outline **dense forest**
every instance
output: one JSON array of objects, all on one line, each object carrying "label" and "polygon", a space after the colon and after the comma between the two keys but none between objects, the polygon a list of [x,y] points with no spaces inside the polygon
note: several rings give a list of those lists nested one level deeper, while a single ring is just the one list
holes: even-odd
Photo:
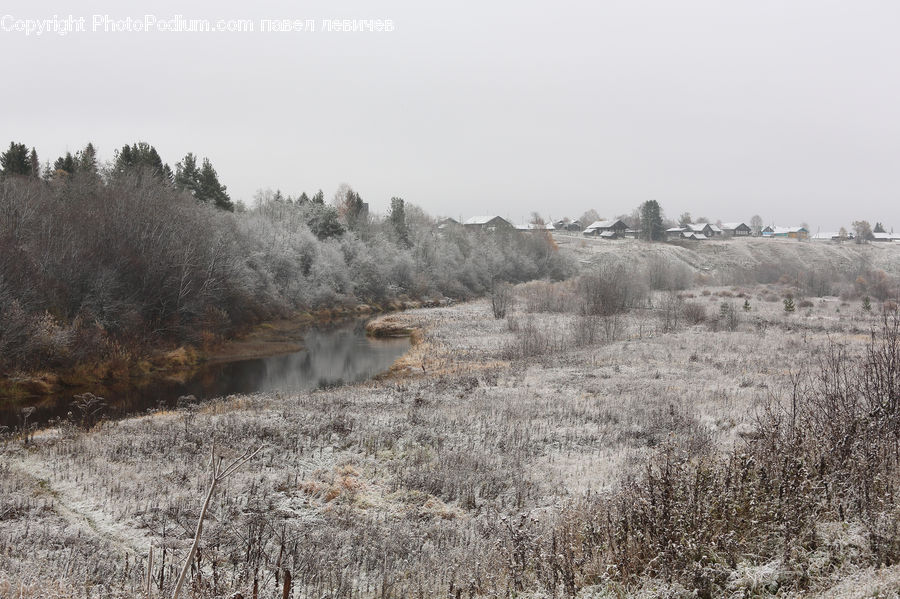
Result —
[{"label": "dense forest", "polygon": [[231,336],[246,326],[299,311],[355,307],[361,302],[379,307],[406,300],[466,298],[486,293],[495,282],[564,277],[573,271],[546,234],[483,233],[457,229],[439,230],[430,216],[399,198],[392,198],[389,215],[370,215],[359,193],[343,184],[329,202],[322,191],[290,197],[278,192],[260,191],[249,208],[231,199],[209,160],[188,154],[171,169],[148,143],[121,147],[110,164],[100,165],[92,144],[73,155],[68,153],[42,169],[35,150],[14,142],[0,159],[0,369],[58,368],[117,357],[126,359],[163,344],[199,344]]}]

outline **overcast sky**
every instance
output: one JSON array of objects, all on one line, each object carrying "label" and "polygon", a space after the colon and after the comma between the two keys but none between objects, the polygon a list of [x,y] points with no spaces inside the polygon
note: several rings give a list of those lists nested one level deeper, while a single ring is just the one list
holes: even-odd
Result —
[{"label": "overcast sky", "polygon": [[[294,195],[322,188],[329,199],[340,183],[349,182],[376,211],[385,211],[391,196],[400,196],[434,214],[461,216],[494,212],[522,222],[532,210],[551,218],[574,217],[593,207],[605,218],[628,212],[647,199],[657,199],[668,217],[686,211],[715,220],[749,220],[754,213],[780,226],[806,222],[824,232],[862,218],[900,229],[900,3],[893,1],[768,0],[533,2],[349,2],[26,2],[3,0],[0,13],[18,19],[85,17],[87,32],[64,35],[0,31],[5,86],[0,96],[0,144],[14,140],[36,147],[43,162],[92,141],[106,160],[124,143],[146,140],[173,166],[188,151],[210,158],[234,199],[250,200],[257,189],[270,187]],[[258,25],[254,33],[92,32],[93,15],[124,18],[250,19]],[[392,32],[323,32],[321,19],[390,19]],[[316,19],[316,32],[266,33],[257,31],[261,19]]]}]

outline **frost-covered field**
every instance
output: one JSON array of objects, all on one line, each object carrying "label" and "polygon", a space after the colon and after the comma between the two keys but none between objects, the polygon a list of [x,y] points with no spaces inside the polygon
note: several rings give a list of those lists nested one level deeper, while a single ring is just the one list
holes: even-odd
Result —
[{"label": "frost-covered field", "polygon": [[[812,298],[789,314],[783,308],[783,286],[694,288],[679,294],[654,292],[643,307],[611,319],[586,320],[572,313],[528,311],[529,286],[519,286],[517,305],[506,318],[493,319],[489,300],[388,316],[422,332],[421,341],[381,381],[291,396],[261,394],[226,398],[200,406],[102,424],[89,431],[67,426],[8,441],[0,451],[0,597],[137,596],[147,588],[148,555],[153,546],[150,594],[168,597],[191,541],[208,480],[206,467],[211,450],[227,458],[261,446],[262,451],[215,492],[188,591],[198,596],[281,597],[287,588],[293,597],[505,596],[531,590],[521,576],[537,557],[517,552],[527,531],[537,530],[577,499],[614,491],[622,481],[645,470],[648,458],[663,445],[680,444],[694,455],[727,450],[753,434],[761,406],[790,395],[792,372],[814,361],[829,338],[861,348],[878,313],[835,297]],[[850,547],[844,560],[829,559],[810,588],[822,591],[846,576],[872,577],[850,556],[867,550],[854,544],[852,529],[822,534]],[[779,576],[776,563],[771,568],[736,568],[730,593],[738,596]],[[613,578],[578,582],[581,596],[614,596],[624,588]],[[666,301],[701,305],[705,319],[666,321]],[[671,595],[674,587],[654,578],[629,587],[632,593]],[[560,570],[559,595],[569,594],[565,574]],[[726,323],[722,303],[733,306],[735,317]],[[861,587],[845,584],[839,588],[849,597]],[[895,591],[889,570],[877,573]]]}]

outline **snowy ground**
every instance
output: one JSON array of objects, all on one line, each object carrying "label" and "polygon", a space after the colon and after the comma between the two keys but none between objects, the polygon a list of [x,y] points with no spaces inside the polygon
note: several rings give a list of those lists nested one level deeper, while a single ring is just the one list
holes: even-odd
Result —
[{"label": "snowy ground", "polygon": [[[764,402],[787,396],[789,371],[814,360],[819,348],[830,339],[859,346],[877,316],[836,297],[817,298],[792,313],[784,312],[780,285],[691,289],[680,300],[704,305],[709,320],[664,331],[659,311],[666,294],[654,294],[647,306],[619,319],[613,335],[577,348],[572,341],[579,317],[565,313],[526,313],[523,298],[510,318],[494,320],[488,301],[402,313],[388,317],[422,331],[421,340],[387,377],[364,384],[291,396],[263,394],[227,398],[199,407],[105,423],[88,432],[71,427],[40,432],[29,443],[17,438],[0,447],[0,596],[39,596],[66,588],[69,596],[131,596],[144,586],[149,545],[154,545],[153,590],[160,596],[169,592],[192,535],[207,480],[205,468],[211,448],[228,457],[263,445],[263,451],[216,492],[206,527],[199,566],[205,582],[197,590],[210,596],[251,589],[254,577],[263,597],[280,594],[284,570],[292,571],[294,596],[431,595],[451,589],[504,589],[502,541],[506,518],[551,513],[571,497],[612,489],[662,443],[679,437],[714,448],[739,443],[753,428],[755,413]],[[518,359],[523,327],[548,342],[542,354]],[[723,303],[734,305],[740,318],[732,331],[713,323]]]}]

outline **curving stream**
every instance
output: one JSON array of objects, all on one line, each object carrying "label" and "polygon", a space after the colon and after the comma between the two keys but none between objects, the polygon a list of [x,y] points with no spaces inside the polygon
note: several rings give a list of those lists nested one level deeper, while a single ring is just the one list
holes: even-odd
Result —
[{"label": "curving stream", "polygon": [[[203,365],[190,379],[183,382],[168,380],[158,381],[146,387],[121,393],[106,393],[103,416],[115,418],[140,413],[152,408],[176,407],[179,397],[191,395],[200,400],[233,394],[271,391],[294,392],[341,385],[367,380],[387,370],[395,360],[410,348],[409,338],[372,339],[365,335],[365,319],[313,326],[300,335],[303,349],[296,352],[266,357]],[[72,407],[73,395],[85,390],[70,390],[65,393],[36,400],[34,412],[28,416],[28,423],[44,424],[55,418],[65,418],[69,412],[78,410]],[[0,426],[19,428],[23,423],[22,403],[16,407],[0,404]]]}]

